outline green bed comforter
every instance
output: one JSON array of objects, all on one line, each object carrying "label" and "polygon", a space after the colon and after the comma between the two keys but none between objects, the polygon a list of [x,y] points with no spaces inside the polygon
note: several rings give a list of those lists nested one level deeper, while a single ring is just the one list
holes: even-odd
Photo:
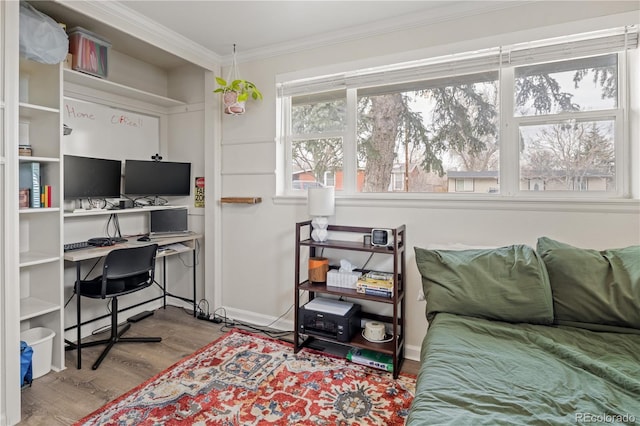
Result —
[{"label": "green bed comforter", "polygon": [[407,425],[559,425],[582,424],[640,424],[640,335],[598,332],[570,327],[506,323],[444,313],[439,313],[434,319],[423,342],[416,394]]}]

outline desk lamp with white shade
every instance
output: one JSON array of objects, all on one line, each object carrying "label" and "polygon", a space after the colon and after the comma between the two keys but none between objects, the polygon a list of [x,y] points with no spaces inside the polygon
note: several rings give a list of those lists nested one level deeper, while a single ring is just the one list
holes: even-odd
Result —
[{"label": "desk lamp with white shade", "polygon": [[311,224],[313,229],[311,233],[311,237],[314,241],[321,242],[328,240],[328,233],[327,229],[328,225],[328,217],[334,215],[335,209],[334,187],[323,187],[321,188],[308,188],[308,213],[312,218]]}]

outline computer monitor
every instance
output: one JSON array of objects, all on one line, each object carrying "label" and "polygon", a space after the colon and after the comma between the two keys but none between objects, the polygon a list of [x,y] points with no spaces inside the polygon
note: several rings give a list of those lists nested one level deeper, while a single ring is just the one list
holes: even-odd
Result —
[{"label": "computer monitor", "polygon": [[151,161],[135,160],[125,160],[124,185],[124,194],[132,196],[186,196],[190,195],[191,183],[191,163]]},{"label": "computer monitor", "polygon": [[150,211],[150,231],[149,235],[151,238],[156,237],[160,237],[172,235],[180,235],[189,233],[188,226],[188,208],[171,208],[173,209],[154,210]]},{"label": "computer monitor", "polygon": [[64,155],[64,200],[91,198],[119,198],[121,195],[121,186],[122,164],[121,160],[116,160],[86,157],[70,155]]}]

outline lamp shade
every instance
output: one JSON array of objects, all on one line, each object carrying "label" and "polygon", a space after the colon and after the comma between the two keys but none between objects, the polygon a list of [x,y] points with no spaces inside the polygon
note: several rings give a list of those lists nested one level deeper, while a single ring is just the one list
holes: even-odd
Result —
[{"label": "lamp shade", "polygon": [[311,216],[332,216],[335,211],[334,187],[325,187],[323,188],[308,188],[308,214]]}]

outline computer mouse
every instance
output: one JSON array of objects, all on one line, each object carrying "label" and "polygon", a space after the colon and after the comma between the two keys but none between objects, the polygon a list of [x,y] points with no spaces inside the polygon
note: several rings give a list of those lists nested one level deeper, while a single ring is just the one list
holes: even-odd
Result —
[{"label": "computer mouse", "polygon": [[142,236],[138,238],[137,241],[145,242],[150,241],[150,240],[149,236]]}]

